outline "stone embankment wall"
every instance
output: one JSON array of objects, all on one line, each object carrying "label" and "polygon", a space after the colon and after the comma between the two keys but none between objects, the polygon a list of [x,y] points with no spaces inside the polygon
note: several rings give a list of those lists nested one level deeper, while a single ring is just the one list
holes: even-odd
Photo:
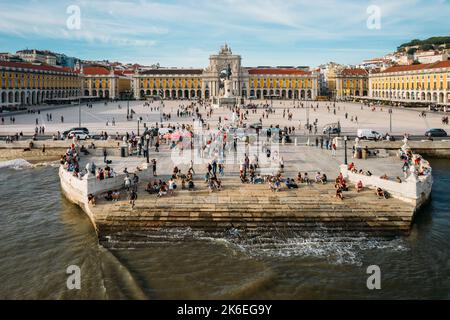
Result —
[{"label": "stone embankment wall", "polygon": [[[423,140],[425,141],[408,141],[408,145],[415,153],[423,155],[428,157],[445,158],[450,158],[450,138],[449,140],[433,141]],[[401,141],[381,141],[377,142],[371,141],[360,141],[359,145],[363,147],[368,146],[369,149],[378,149],[395,150],[399,150],[405,142]]]},{"label": "stone embankment wall", "polygon": [[63,193],[70,201],[79,206],[87,213],[93,224],[96,227],[95,219],[89,208],[88,201],[88,195],[91,194],[97,196],[108,191],[123,188],[125,175],[119,175],[113,178],[104,179],[100,181],[93,175],[87,175],[80,179],[60,166],[59,171],[59,176]]},{"label": "stone embankment wall", "polygon": [[[4,141],[0,141],[0,152],[4,152],[16,150],[23,150],[30,147],[30,142],[34,143],[33,144],[32,150],[42,150],[45,144],[46,151],[56,150],[63,151],[67,149],[69,145],[73,144],[72,140],[48,140],[34,141],[27,139],[29,140],[22,140],[16,141],[12,143],[7,143]],[[84,145],[91,155],[96,156],[103,156],[103,148],[106,148],[109,156],[120,156],[120,147],[123,141],[109,140],[87,140],[85,141],[79,141],[76,143],[80,146]],[[96,148],[97,149],[88,149],[88,146],[93,142]]]},{"label": "stone embankment wall", "polygon": [[394,197],[403,201],[413,204],[417,211],[429,198],[431,193],[433,181],[432,175],[415,177],[411,175],[407,180],[401,183],[395,181],[382,179],[377,176],[368,176],[363,174],[353,173],[349,171],[347,165],[341,165],[340,171],[346,179],[355,184],[361,181],[365,187],[376,188],[378,187],[389,192]]}]

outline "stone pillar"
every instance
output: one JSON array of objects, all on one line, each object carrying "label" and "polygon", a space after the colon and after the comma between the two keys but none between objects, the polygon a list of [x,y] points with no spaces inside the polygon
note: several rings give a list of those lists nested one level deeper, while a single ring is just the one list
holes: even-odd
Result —
[{"label": "stone pillar", "polygon": [[110,89],[109,87],[110,96],[109,94],[110,99],[115,99],[116,97],[116,81],[117,81],[115,77],[112,77],[109,82],[110,84]]},{"label": "stone pillar", "polygon": [[133,81],[134,96],[136,99],[140,99],[141,98],[140,95],[140,79],[136,77],[133,77],[132,81]]}]

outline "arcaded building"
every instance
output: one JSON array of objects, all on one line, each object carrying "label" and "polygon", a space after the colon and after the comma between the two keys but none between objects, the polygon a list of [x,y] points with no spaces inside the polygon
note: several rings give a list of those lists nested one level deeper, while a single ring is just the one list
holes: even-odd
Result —
[{"label": "arcaded building", "polygon": [[81,82],[78,74],[67,68],[45,65],[41,65],[22,62],[16,62],[0,61],[0,79],[1,83],[0,94],[0,105],[1,109],[13,109],[50,102],[65,101],[70,102],[71,100],[78,99],[80,95]]},{"label": "arcaded building", "polygon": [[263,99],[267,98],[282,99],[297,99],[308,100],[315,99],[318,94],[318,73],[294,67],[260,67],[252,68],[242,66],[242,59],[240,55],[233,54],[231,48],[226,45],[220,49],[218,54],[211,55],[209,59],[209,65],[204,69],[170,68],[163,68],[153,69],[137,72],[133,76],[134,96],[138,99],[144,99],[150,96],[159,96],[165,99],[208,99],[222,97],[224,88],[223,81],[226,77],[232,84],[232,95],[238,97]]}]

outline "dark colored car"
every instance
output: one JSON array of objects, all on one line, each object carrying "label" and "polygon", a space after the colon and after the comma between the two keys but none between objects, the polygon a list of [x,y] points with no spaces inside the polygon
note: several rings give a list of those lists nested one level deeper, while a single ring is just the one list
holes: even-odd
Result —
[{"label": "dark colored car", "polygon": [[323,134],[339,134],[341,133],[341,129],[336,127],[328,127],[323,130]]},{"label": "dark colored car", "polygon": [[257,129],[261,130],[263,127],[262,123],[253,123],[255,124],[251,124],[249,127],[252,129]]},{"label": "dark colored car", "polygon": [[429,129],[425,134],[426,137],[446,137],[448,136],[446,131],[442,129]]}]

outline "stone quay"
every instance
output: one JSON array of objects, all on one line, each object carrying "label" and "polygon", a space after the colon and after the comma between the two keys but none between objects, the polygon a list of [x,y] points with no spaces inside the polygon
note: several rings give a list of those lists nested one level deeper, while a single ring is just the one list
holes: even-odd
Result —
[{"label": "stone quay", "polygon": [[[420,176],[413,172],[399,182],[395,177],[403,176],[397,152],[387,150],[376,157],[365,159],[353,159],[349,153],[349,162],[353,162],[357,168],[363,168],[372,172],[370,176],[349,171],[347,165],[342,165],[345,151],[341,146],[334,157],[329,152],[313,146],[296,146],[292,144],[280,146],[280,154],[284,156],[285,167],[282,176],[295,178],[298,172],[308,172],[312,178],[319,171],[330,176],[327,184],[313,183],[309,185],[300,184],[298,189],[282,188],[281,192],[272,192],[266,184],[241,184],[239,178],[239,164],[225,164],[225,174],[222,178],[222,191],[210,192],[203,179],[204,164],[194,166],[196,174],[194,178],[196,186],[195,191],[177,190],[173,196],[158,197],[147,193],[145,189],[147,182],[156,179],[168,180],[172,172],[171,151],[166,147],[158,156],[158,177],[154,178],[144,158],[129,158],[111,157],[117,176],[102,180],[97,179],[95,175],[87,174],[82,178],[76,177],[61,166],[59,172],[62,192],[70,201],[79,206],[89,216],[101,242],[114,234],[141,234],[174,228],[187,228],[206,231],[253,230],[262,229],[306,231],[351,232],[386,236],[409,235],[415,216],[430,197],[433,181],[432,175]],[[134,207],[130,206],[124,186],[125,175],[121,170],[127,166],[131,175],[135,172],[141,178],[137,188],[138,198]],[[346,180],[350,190],[344,193],[344,200],[336,199],[334,181],[340,172]],[[118,202],[104,200],[105,192],[118,190],[122,196]],[[377,186],[390,194],[388,199],[378,197],[375,192]],[[365,189],[358,193],[354,185],[361,180]],[[96,196],[96,205],[88,204],[89,194]],[[260,168],[270,173],[273,168]],[[99,157],[91,158],[101,162]],[[243,157],[242,153],[235,158]],[[382,177],[388,174],[390,178]]]}]

